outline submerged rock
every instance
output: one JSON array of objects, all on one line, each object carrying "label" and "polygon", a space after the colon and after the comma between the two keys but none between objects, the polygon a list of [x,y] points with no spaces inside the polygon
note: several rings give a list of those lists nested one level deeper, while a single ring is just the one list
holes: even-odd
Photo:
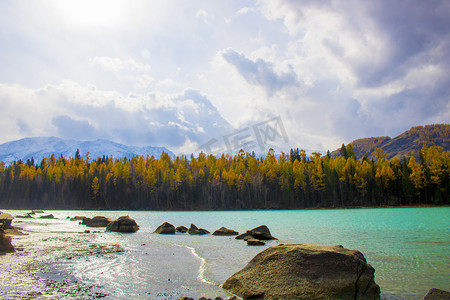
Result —
[{"label": "submerged rock", "polygon": [[238,232],[231,229],[229,229],[225,227],[221,227],[221,228],[217,230],[212,234],[215,235],[220,235],[231,236],[240,234]]},{"label": "submerged rock", "polygon": [[178,226],[177,228],[176,226],[176,231],[182,233],[186,233],[188,230],[189,229],[184,226]]},{"label": "submerged rock", "polygon": [[438,288],[433,288],[428,291],[428,292],[424,297],[422,300],[450,300],[450,292],[444,290],[436,289]]},{"label": "submerged rock", "polygon": [[71,218],[70,217],[70,221],[81,221],[85,218],[87,217],[83,216],[76,216]]},{"label": "submerged rock", "polygon": [[292,245],[280,245],[268,248],[257,255],[243,268],[225,281],[223,288],[243,298],[264,299],[380,299],[380,289],[374,280],[374,269],[366,261],[362,253],[358,251],[346,249],[341,246],[333,246],[298,244]]},{"label": "submerged rock", "polygon": [[155,233],[162,234],[175,234],[176,228],[175,230],[175,226],[167,222],[165,222],[159,226],[155,231]]},{"label": "submerged rock", "polygon": [[246,240],[247,241],[247,245],[250,246],[261,246],[265,245],[265,242],[255,239],[251,238]]},{"label": "submerged rock", "polygon": [[139,229],[139,225],[137,225],[136,221],[128,216],[122,216],[117,219],[109,223],[108,224],[106,230],[110,231],[121,232],[127,232],[127,233],[131,232],[135,232]]},{"label": "submerged rock", "polygon": [[46,215],[45,215],[38,217],[41,219],[54,219],[55,218],[54,215],[50,214]]},{"label": "submerged rock", "polygon": [[107,218],[103,216],[95,216],[93,219],[85,217],[82,220],[82,224],[87,226],[90,227],[106,227],[110,222],[111,221]]}]

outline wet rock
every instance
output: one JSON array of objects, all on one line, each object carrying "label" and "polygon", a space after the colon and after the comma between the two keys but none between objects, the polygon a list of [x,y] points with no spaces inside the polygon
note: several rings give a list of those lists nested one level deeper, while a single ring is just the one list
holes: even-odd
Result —
[{"label": "wet rock", "polygon": [[269,228],[265,225],[262,225],[247,231],[246,233],[237,236],[236,239],[245,239],[249,237],[260,240],[276,240],[276,238],[271,235]]},{"label": "wet rock", "polygon": [[12,220],[15,218],[11,215],[6,213],[1,213],[0,211],[0,228],[3,229],[9,229],[13,228],[11,226]]},{"label": "wet rock", "polygon": [[266,225],[262,225],[260,226],[255,228],[251,230],[250,230],[254,238],[261,240],[272,240],[276,239],[271,234],[269,229]]},{"label": "wet rock", "polygon": [[428,291],[428,292],[424,297],[422,300],[449,300],[450,298],[450,292],[444,290],[436,289],[438,288],[433,288]]},{"label": "wet rock", "polygon": [[265,245],[265,242],[261,241],[260,240],[251,238],[252,239],[247,239],[247,245],[250,246],[261,246]]},{"label": "wet rock", "polygon": [[159,226],[155,231],[155,233],[162,234],[175,234],[176,228],[175,230],[175,226],[167,222],[165,222]]},{"label": "wet rock", "polygon": [[192,223],[189,229],[188,228],[188,233],[192,235],[202,235],[210,233],[208,230],[201,228],[197,228],[197,226],[193,224]]},{"label": "wet rock", "polygon": [[355,250],[351,250],[338,246],[298,244],[294,245],[284,245],[271,247],[256,255],[244,268],[227,279],[222,287],[245,299],[346,299],[380,299],[380,289],[374,280],[374,269],[366,261],[362,253]]},{"label": "wet rock", "polygon": [[41,219],[54,219],[55,218],[54,215],[50,214],[46,215],[45,215],[38,217]]},{"label": "wet rock", "polygon": [[0,232],[0,253],[5,253],[14,252],[15,250],[11,243],[11,239],[9,236],[5,236],[5,235],[2,229],[2,232]]},{"label": "wet rock", "polygon": [[95,216],[93,219],[85,217],[82,220],[82,224],[87,226],[90,227],[106,227],[110,222],[111,221],[107,218],[103,216]]},{"label": "wet rock", "polygon": [[122,216],[117,219],[109,223],[108,224],[106,229],[109,231],[122,232],[135,232],[139,229],[139,225],[137,225],[136,221],[128,216]]},{"label": "wet rock", "polygon": [[243,239],[245,240],[247,238],[253,238],[251,231],[248,231],[235,237],[235,239]]},{"label": "wet rock", "polygon": [[231,229],[229,229],[225,227],[221,227],[221,228],[215,231],[214,231],[213,235],[220,235],[231,236],[240,234],[238,232]]},{"label": "wet rock", "polygon": [[188,230],[189,229],[184,226],[178,226],[177,228],[176,226],[176,231],[182,233],[186,233]]}]

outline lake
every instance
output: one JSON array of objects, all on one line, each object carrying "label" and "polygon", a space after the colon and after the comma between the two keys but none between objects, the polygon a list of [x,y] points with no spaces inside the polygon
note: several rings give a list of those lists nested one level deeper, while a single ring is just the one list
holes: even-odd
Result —
[{"label": "lake", "polygon": [[[338,245],[361,251],[375,270],[375,282],[381,286],[382,299],[421,299],[431,287],[450,290],[450,207],[428,208],[395,208],[247,211],[180,212],[130,211],[46,211],[59,219],[14,219],[13,225],[21,227],[30,235],[13,237],[13,243],[19,250],[14,254],[0,255],[0,296],[12,298],[27,295],[42,295],[46,297],[97,296],[107,299],[175,299],[182,296],[201,297],[230,296],[218,286],[234,273],[241,269],[259,252],[278,243],[298,243]],[[162,222],[168,222],[176,226],[195,224],[212,232],[223,226],[242,232],[263,224],[267,225],[278,240],[268,242],[266,246],[247,246],[244,241],[222,236],[191,236],[186,234],[166,235],[152,234]],[[111,219],[128,214],[141,226],[138,232],[129,234],[106,232],[97,228],[88,228],[65,218],[74,215],[93,216],[102,215]],[[28,211],[1,210],[15,215],[24,214]],[[91,233],[84,233],[87,228]]]}]

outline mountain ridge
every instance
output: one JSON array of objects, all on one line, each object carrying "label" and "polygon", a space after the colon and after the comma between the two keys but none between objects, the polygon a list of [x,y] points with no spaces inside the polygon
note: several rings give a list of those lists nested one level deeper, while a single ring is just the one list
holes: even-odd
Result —
[{"label": "mountain ridge", "polygon": [[91,141],[84,141],[72,139],[64,139],[56,137],[29,137],[1,144],[0,145],[0,160],[9,165],[13,161],[33,159],[36,162],[40,162],[44,157],[48,157],[52,155],[58,156],[62,155],[67,158],[74,156],[78,148],[80,155],[85,156],[88,151],[90,153],[90,157],[94,159],[105,155],[112,156],[116,158],[129,157],[133,155],[153,155],[158,158],[164,151],[174,158],[175,154],[173,152],[164,147],[145,146],[141,147],[137,146],[129,146],[108,140],[104,139],[99,139]]},{"label": "mountain ridge", "polygon": [[[373,156],[376,148],[380,148],[387,154],[387,158],[391,159],[395,157],[402,158],[408,158],[413,156],[417,159],[419,156],[419,151],[425,144],[427,147],[434,146],[440,146],[446,151],[450,151],[450,124],[430,124],[432,125],[419,126],[415,126],[399,135],[393,138],[386,136],[363,138],[352,141],[350,144],[355,152],[355,158],[360,159],[367,154],[371,159]],[[330,153],[335,157],[340,154],[340,148]]]}]

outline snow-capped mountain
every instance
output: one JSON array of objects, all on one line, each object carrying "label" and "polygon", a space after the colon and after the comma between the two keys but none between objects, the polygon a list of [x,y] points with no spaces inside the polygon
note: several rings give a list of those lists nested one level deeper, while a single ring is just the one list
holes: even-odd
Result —
[{"label": "snow-capped mountain", "polygon": [[78,148],[80,153],[83,158],[88,151],[91,160],[104,156],[111,156],[115,158],[130,157],[134,154],[137,155],[152,155],[159,159],[163,151],[174,157],[172,152],[164,147],[156,147],[148,146],[144,147],[128,146],[110,141],[100,139],[93,141],[88,141],[68,140],[55,137],[33,137],[5,143],[0,145],[0,160],[9,165],[11,162],[20,160],[25,161],[32,158],[37,164],[45,157],[49,157],[52,153],[57,157],[61,155],[67,158],[74,157]]}]

